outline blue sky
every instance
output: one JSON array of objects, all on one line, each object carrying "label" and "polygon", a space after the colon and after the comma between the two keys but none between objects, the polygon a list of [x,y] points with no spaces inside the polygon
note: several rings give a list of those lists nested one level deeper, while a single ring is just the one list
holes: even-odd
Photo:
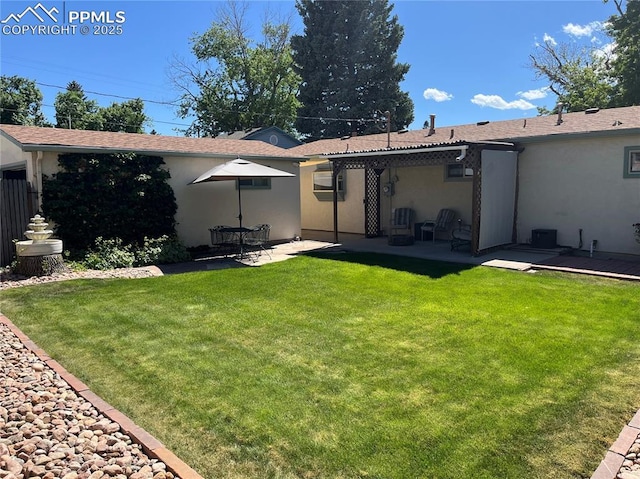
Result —
[{"label": "blue sky", "polygon": [[[396,0],[394,11],[406,33],[398,53],[398,61],[409,63],[411,68],[401,87],[410,94],[415,106],[415,120],[411,128],[420,128],[430,114],[436,114],[436,125],[443,126],[535,116],[537,106],[553,107],[554,97],[528,66],[529,55],[535,52],[535,45],[545,40],[606,47],[606,38],[597,32],[603,22],[616,12],[612,1],[606,4],[599,0],[562,1],[554,0],[524,1],[464,1]],[[1,0],[0,20],[4,21],[0,38],[0,71],[2,75],[19,75],[37,81],[44,96],[44,114],[53,122],[55,96],[72,80],[79,82],[89,97],[103,106],[131,97],[145,100],[146,112],[153,120],[147,131],[153,129],[162,134],[177,135],[176,129],[185,128],[190,121],[176,116],[175,107],[165,104],[176,100],[179,93],[169,80],[169,69],[174,57],[192,60],[189,39],[209,27],[223,1],[122,1],[118,0],[64,1],[37,0],[16,2]],[[303,25],[292,1],[249,1],[249,22],[257,31],[267,9],[278,15],[291,15],[295,33],[302,33]],[[42,23],[31,11],[17,19],[30,6],[43,17],[49,12],[67,31],[55,32],[53,19],[44,18]],[[82,14],[89,17],[80,23]]]}]

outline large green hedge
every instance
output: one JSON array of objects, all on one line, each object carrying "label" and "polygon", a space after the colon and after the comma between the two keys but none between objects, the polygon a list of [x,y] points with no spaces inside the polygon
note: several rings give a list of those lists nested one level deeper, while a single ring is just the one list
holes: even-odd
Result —
[{"label": "large green hedge", "polygon": [[156,238],[165,235],[171,236],[175,234],[175,216],[177,205],[173,191],[167,181],[170,177],[169,172],[161,167],[164,163],[162,157],[140,155],[131,153],[107,154],[74,153],[58,155],[59,173],[44,178],[42,207],[44,215],[56,224],[56,235],[64,241],[65,249],[76,250],[87,250],[97,238],[120,238],[126,243],[143,243],[145,237]]}]

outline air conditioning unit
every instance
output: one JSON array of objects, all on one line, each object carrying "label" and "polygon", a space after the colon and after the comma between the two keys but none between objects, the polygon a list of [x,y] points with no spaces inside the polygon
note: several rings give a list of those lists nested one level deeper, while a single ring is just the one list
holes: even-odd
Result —
[{"label": "air conditioning unit", "polygon": [[557,230],[553,229],[533,229],[531,237],[531,246],[535,248],[552,249],[557,247]]}]

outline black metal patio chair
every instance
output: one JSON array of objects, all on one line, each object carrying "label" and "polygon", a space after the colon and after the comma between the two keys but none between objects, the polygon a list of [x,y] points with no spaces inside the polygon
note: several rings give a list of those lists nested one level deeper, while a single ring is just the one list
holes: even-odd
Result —
[{"label": "black metal patio chair", "polygon": [[272,259],[268,250],[269,246],[270,224],[260,224],[252,227],[250,232],[245,237],[245,246],[250,250],[256,253],[256,257],[260,256],[264,252]]}]

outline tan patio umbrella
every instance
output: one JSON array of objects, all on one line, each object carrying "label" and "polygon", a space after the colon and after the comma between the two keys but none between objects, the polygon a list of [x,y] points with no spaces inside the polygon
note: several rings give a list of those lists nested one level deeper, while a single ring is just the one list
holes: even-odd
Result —
[{"label": "tan patio umbrella", "polygon": [[242,229],[242,213],[241,190],[240,179],[249,179],[279,177],[295,177],[294,174],[283,171],[267,166],[255,163],[239,158],[217,166],[204,173],[190,183],[193,184],[215,181],[223,181],[238,180],[239,225]]}]

